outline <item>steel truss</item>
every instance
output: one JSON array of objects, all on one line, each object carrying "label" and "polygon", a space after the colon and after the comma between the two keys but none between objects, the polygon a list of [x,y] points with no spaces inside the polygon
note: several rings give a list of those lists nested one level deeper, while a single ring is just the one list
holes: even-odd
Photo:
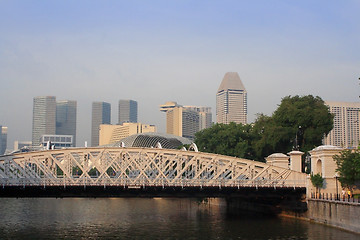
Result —
[{"label": "steel truss", "polygon": [[200,152],[151,148],[74,148],[70,149],[53,150],[24,153],[0,157],[0,183],[3,187],[10,186],[85,186],[122,186],[126,187],[167,186],[185,187],[189,186],[196,187],[250,187],[306,187],[306,174],[279,167],[271,166],[261,162],[226,156]]}]

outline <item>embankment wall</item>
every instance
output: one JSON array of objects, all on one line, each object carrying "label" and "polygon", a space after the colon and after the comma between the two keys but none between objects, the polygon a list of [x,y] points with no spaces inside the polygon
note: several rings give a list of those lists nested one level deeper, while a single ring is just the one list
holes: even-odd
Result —
[{"label": "embankment wall", "polygon": [[309,220],[333,226],[341,228],[347,230],[355,232],[360,233],[360,204],[356,203],[336,201],[326,200],[313,199],[309,199],[307,204],[308,210],[306,216]]}]

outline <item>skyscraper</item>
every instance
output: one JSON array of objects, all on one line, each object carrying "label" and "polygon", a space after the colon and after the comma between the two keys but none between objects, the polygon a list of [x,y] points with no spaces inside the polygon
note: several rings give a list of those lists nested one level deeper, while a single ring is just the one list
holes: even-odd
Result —
[{"label": "skyscraper", "polygon": [[32,137],[32,142],[33,146],[38,146],[41,142],[41,136],[45,134],[56,134],[56,98],[53,96],[40,96],[33,99],[33,114]]},{"label": "skyscraper", "polygon": [[166,112],[166,133],[187,138],[193,141],[195,137],[195,133],[205,128],[211,127],[211,108],[207,107],[187,106],[183,106],[179,105],[175,102],[168,102],[165,104],[160,106],[160,111]]},{"label": "skyscraper", "polygon": [[210,128],[212,125],[212,118],[211,107],[207,107],[191,106],[184,106],[184,108],[193,110],[194,111],[198,112],[199,116],[199,129],[198,131],[208,128]]},{"label": "skyscraper", "polygon": [[331,113],[334,114],[334,126],[327,136],[323,140],[324,145],[330,145],[348,148],[357,148],[359,144],[360,136],[359,132],[360,128],[360,103],[354,102],[343,102],[325,101],[325,105],[328,106]]},{"label": "skyscraper", "polygon": [[229,72],[225,74],[216,95],[216,111],[217,123],[222,123],[227,124],[231,122],[246,124],[247,122],[247,93],[245,88],[237,72]]},{"label": "skyscraper", "polygon": [[92,105],[92,119],[91,140],[91,146],[98,146],[99,144],[99,128],[100,124],[110,124],[111,114],[111,107],[110,103],[102,102],[93,102]]},{"label": "skyscraper", "polygon": [[0,125],[0,155],[3,155],[5,153],[7,146],[7,129],[8,131],[7,127],[4,127]]},{"label": "skyscraper", "polygon": [[72,135],[73,137],[73,146],[76,146],[76,130],[77,108],[77,101],[64,100],[62,101],[57,101],[56,104],[56,134],[59,135]]},{"label": "skyscraper", "polygon": [[118,107],[118,124],[122,124],[126,122],[138,123],[137,117],[138,115],[138,105],[136,101],[132,100],[119,100]]}]

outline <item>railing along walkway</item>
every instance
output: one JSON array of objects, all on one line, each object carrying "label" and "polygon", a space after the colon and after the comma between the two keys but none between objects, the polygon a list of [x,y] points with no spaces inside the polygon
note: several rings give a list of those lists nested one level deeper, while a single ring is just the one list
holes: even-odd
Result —
[{"label": "railing along walkway", "polygon": [[318,194],[314,193],[311,193],[311,195],[310,199],[319,200],[324,200],[336,202],[347,203],[352,203],[359,204],[360,206],[360,197],[358,198],[353,197],[353,196],[336,194],[328,193],[322,193]]}]

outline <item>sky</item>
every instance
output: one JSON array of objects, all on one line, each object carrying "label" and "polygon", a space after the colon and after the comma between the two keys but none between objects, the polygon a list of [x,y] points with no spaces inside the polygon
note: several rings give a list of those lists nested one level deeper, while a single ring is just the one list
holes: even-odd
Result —
[{"label": "sky", "polygon": [[57,100],[77,100],[77,144],[82,147],[87,140],[90,144],[91,128],[91,105],[93,101],[105,101],[111,103],[113,124],[117,123],[118,99],[132,99],[138,101],[138,120],[143,123],[156,125],[159,132],[165,132],[165,113],[159,112],[159,105],[169,101],[175,101],[182,105],[208,106],[212,108],[213,121],[216,121],[216,92],[226,72],[238,72],[248,93],[248,122],[254,122],[257,113],[271,115],[286,95],[309,95],[319,96],[324,100],[351,102],[359,102],[360,52],[360,0],[337,1],[251,0],[192,1],[188,0],[160,1],[111,1],[79,1],[0,0],[0,125],[8,127],[8,148],[12,149],[14,140],[24,141],[31,140],[33,97],[38,96],[56,96]]}]

